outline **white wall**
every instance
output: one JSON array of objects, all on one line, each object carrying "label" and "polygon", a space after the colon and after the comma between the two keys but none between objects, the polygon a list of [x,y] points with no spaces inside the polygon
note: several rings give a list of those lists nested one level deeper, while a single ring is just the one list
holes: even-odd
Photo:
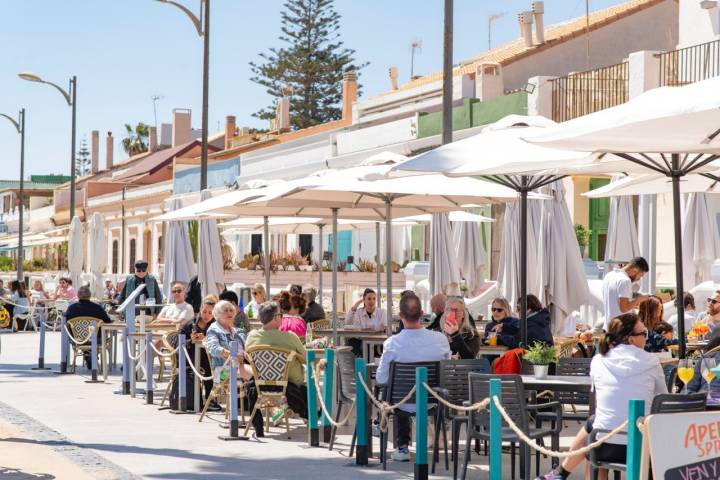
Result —
[{"label": "white wall", "polygon": [[700,0],[679,0],[679,38],[678,47],[682,48],[707,42],[720,38],[720,8],[716,8],[705,10],[700,7]]}]

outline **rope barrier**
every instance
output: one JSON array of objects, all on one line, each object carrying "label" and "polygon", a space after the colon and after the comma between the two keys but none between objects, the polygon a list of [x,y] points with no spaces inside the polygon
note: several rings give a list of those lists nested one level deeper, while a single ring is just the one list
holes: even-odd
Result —
[{"label": "rope barrier", "polygon": [[153,342],[150,343],[152,349],[155,353],[158,356],[166,358],[174,356],[177,352],[178,351],[178,347],[177,347],[173,350],[166,353],[164,353],[160,350],[158,350],[155,346]]},{"label": "rope barrier", "polygon": [[77,340],[70,332],[66,324],[64,327],[66,333],[69,339],[76,345],[80,345],[84,344],[90,340],[92,336],[92,332],[89,332],[87,337],[83,340]]},{"label": "rope barrier", "polygon": [[529,438],[513,421],[503,407],[496,395],[493,401],[498,410],[509,427],[514,431],[516,435],[530,447],[542,454],[558,458],[564,458],[586,454],[592,450],[607,442],[610,438],[622,432],[628,426],[628,421],[626,420],[616,428],[610,431],[607,435],[584,447],[576,450],[566,451],[554,451],[538,445],[534,440]]},{"label": "rope barrier", "polygon": [[55,305],[49,306],[26,305],[19,304],[5,298],[0,299],[0,303],[7,304],[11,305],[15,307],[26,308],[32,310],[49,310],[57,308]]},{"label": "rope barrier", "polygon": [[355,401],[354,399],[345,417],[340,421],[336,421],[332,418],[332,414],[328,412],[328,410],[323,400],[323,395],[320,389],[319,383],[317,380],[320,376],[320,371],[326,369],[326,360],[324,359],[318,362],[313,368],[315,379],[314,383],[319,403],[324,414],[330,423],[337,428],[338,428],[346,424],[349,420],[354,410]]},{"label": "rope barrier", "polygon": [[[213,375],[208,376],[206,377],[201,375],[196,369],[194,365],[194,361],[190,357],[185,345],[183,344],[182,349],[187,360],[187,364],[190,366],[197,378],[203,381],[213,380]],[[231,358],[229,356],[228,358],[221,368],[224,368],[230,362]]]},{"label": "rope barrier", "polygon": [[488,409],[489,404],[489,397],[481,401],[469,406],[456,405],[449,402],[443,398],[436,392],[428,384],[424,382],[423,385],[428,392],[434,397],[442,404],[451,409],[464,412],[476,411],[480,411]]},{"label": "rope barrier", "polygon": [[356,375],[361,385],[365,391],[369,399],[378,410],[380,414],[380,427],[381,431],[386,432],[388,427],[388,414],[403,404],[407,403],[413,396],[416,390],[416,386],[413,386],[406,396],[401,399],[400,401],[393,405],[391,405],[385,401],[380,402],[380,401],[376,399],[365,383],[361,376]]},{"label": "rope barrier", "polygon": [[129,358],[133,361],[135,361],[139,360],[146,350],[146,347],[143,347],[139,352],[137,356],[133,356],[130,349],[130,343],[132,342],[127,342],[127,349]]}]

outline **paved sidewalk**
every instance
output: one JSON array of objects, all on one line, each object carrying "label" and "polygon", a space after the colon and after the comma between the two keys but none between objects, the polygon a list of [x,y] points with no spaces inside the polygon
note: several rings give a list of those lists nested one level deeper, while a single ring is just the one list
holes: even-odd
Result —
[{"label": "paved sidewalk", "polygon": [[[157,409],[162,395],[156,394],[156,406],[145,405],[142,397],[133,398],[112,393],[119,388],[120,378],[116,373],[106,384],[87,384],[88,372],[81,367],[76,375],[56,375],[50,372],[30,370],[36,364],[38,335],[33,333],[2,334],[2,351],[0,355],[0,437],[0,467],[15,467],[27,472],[39,472],[55,476],[42,478],[87,478],[120,479],[138,477],[153,479],[206,479],[245,478],[314,480],[336,478],[347,480],[381,477],[385,479],[413,478],[413,463],[388,462],[388,471],[383,471],[374,458],[369,468],[357,468],[348,454],[350,430],[339,435],[334,451],[307,447],[305,427],[296,422],[289,441],[280,428],[273,428],[271,434],[260,441],[223,442],[216,437],[225,433],[219,426],[222,416],[216,414],[199,424],[197,415],[174,415]],[[46,346],[48,366],[56,371],[59,354],[59,333],[48,332]],[[469,478],[487,478],[486,458],[474,456]],[[437,478],[451,478],[452,474],[439,467]],[[12,419],[27,416],[27,423]],[[8,458],[7,449],[18,453]],[[13,408],[24,415],[14,415]]]}]

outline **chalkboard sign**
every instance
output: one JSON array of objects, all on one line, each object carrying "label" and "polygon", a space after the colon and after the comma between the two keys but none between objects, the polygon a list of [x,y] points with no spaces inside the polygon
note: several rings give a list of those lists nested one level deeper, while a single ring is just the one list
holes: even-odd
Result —
[{"label": "chalkboard sign", "polygon": [[696,463],[670,469],[665,472],[664,480],[716,480],[720,479],[720,458],[710,458]]},{"label": "chalkboard sign", "polygon": [[655,479],[674,480],[720,480],[720,415],[716,412],[699,412],[691,413],[658,414],[647,416],[645,425],[648,438],[644,440],[644,445],[649,451],[652,462],[652,469]]}]

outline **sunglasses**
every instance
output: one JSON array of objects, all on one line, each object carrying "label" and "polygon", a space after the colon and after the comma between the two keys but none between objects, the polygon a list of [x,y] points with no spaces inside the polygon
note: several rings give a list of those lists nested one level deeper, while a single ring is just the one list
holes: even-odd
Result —
[{"label": "sunglasses", "polygon": [[147,271],[147,267],[136,267],[135,270],[137,272],[145,272]]},{"label": "sunglasses", "polygon": [[492,312],[503,312],[506,311],[502,308],[492,308]]},{"label": "sunglasses", "polygon": [[258,295],[259,293],[259,291],[254,291],[253,290],[252,295]]},{"label": "sunglasses", "polygon": [[629,336],[634,337],[643,337],[646,339],[647,339],[648,333],[647,331],[642,331],[644,332],[635,332],[630,334]]},{"label": "sunglasses", "polygon": [[175,294],[182,293],[182,289],[176,289],[172,290],[172,293]]},{"label": "sunglasses", "polygon": [[712,298],[708,298],[706,302],[714,305],[720,303],[720,300],[717,300]]},{"label": "sunglasses", "polygon": [[208,305],[213,306],[217,303],[216,302],[208,300],[207,300],[203,302],[203,305]]}]

